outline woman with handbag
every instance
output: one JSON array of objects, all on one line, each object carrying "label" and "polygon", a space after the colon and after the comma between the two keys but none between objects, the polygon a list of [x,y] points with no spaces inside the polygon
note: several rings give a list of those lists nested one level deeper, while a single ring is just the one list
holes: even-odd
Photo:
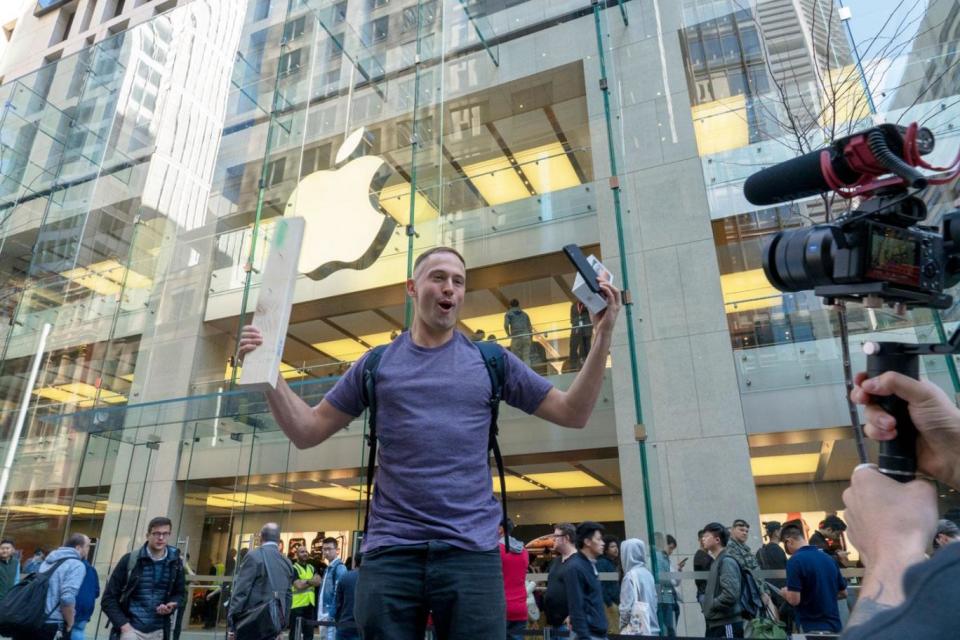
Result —
[{"label": "woman with handbag", "polygon": [[619,609],[620,617],[620,634],[625,635],[659,635],[657,615],[657,590],[653,575],[646,566],[647,552],[645,543],[641,540],[633,538],[622,541],[620,548],[620,557],[624,573],[624,577],[621,585]]}]

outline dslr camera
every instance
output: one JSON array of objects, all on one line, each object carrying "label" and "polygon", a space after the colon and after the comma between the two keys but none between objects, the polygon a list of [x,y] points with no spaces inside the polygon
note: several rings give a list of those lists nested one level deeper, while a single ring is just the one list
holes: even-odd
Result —
[{"label": "dslr camera", "polygon": [[[932,183],[944,182],[926,178],[916,167],[944,170],[951,168],[932,167],[921,159],[935,148],[933,134],[924,128],[883,124],[838,140],[826,148],[782,163],[750,176],[743,187],[748,200],[755,204],[772,204],[834,190],[843,197],[866,197],[860,208],[830,223],[779,232],[770,239],[763,252],[763,269],[770,283],[783,292],[811,291],[828,300],[854,300],[872,308],[882,306],[948,308],[953,299],[943,291],[960,281],[960,211],[944,216],[942,231],[922,224],[927,216],[926,204],[913,193]],[[892,177],[878,179],[888,172]]]}]

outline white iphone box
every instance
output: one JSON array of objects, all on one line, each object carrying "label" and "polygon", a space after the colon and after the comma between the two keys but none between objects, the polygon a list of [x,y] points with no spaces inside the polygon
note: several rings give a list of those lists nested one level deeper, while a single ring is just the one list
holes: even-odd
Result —
[{"label": "white iphone box", "polygon": [[[601,296],[592,292],[578,271],[575,278],[572,290],[574,294],[587,308],[591,313],[596,314],[603,310],[607,305],[606,300]],[[602,277],[612,284],[614,281],[614,275],[593,255],[588,255],[587,260],[596,272],[598,276]]]}]

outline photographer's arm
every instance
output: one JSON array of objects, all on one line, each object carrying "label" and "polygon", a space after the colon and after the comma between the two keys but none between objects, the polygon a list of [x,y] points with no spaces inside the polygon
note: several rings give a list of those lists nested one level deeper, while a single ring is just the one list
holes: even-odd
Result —
[{"label": "photographer's arm", "polygon": [[923,479],[903,484],[886,477],[870,465],[862,465],[854,471],[850,486],[843,494],[850,539],[860,551],[866,569],[858,600],[850,619],[850,627],[862,624],[884,610],[900,605],[904,600],[903,575],[910,566],[925,559],[925,550],[934,533],[937,520],[936,494],[934,486]]},{"label": "photographer's arm", "polygon": [[593,343],[581,369],[568,389],[564,392],[554,388],[550,390],[535,412],[536,416],[561,426],[573,428],[583,428],[590,417],[602,387],[604,372],[612,338],[612,334],[621,305],[620,291],[605,281],[598,279],[609,305],[599,314],[591,317],[595,332]]},{"label": "photographer's arm", "polygon": [[[353,417],[337,409],[325,399],[312,408],[292,390],[281,376],[275,389],[266,391],[267,401],[278,424],[294,445],[302,450],[319,444],[349,424]],[[242,328],[239,346],[239,353],[241,358],[262,344],[262,337],[258,329],[250,324]]]}]

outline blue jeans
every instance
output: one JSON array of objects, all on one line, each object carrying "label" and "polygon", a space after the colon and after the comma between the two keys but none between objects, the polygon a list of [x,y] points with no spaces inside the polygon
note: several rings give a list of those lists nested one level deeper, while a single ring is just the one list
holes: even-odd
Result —
[{"label": "blue jeans", "polygon": [[505,640],[505,602],[501,562],[498,548],[482,552],[465,551],[442,542],[431,542],[422,544],[385,547],[364,554],[356,589],[354,614],[364,640],[423,640],[427,617],[431,613],[437,640]]},{"label": "blue jeans", "polygon": [[526,621],[506,621],[506,634],[507,640],[524,640],[523,632],[526,628]]},{"label": "blue jeans", "polygon": [[71,631],[70,640],[84,640],[84,630],[89,621],[85,620],[83,621],[76,621],[73,626]]}]

